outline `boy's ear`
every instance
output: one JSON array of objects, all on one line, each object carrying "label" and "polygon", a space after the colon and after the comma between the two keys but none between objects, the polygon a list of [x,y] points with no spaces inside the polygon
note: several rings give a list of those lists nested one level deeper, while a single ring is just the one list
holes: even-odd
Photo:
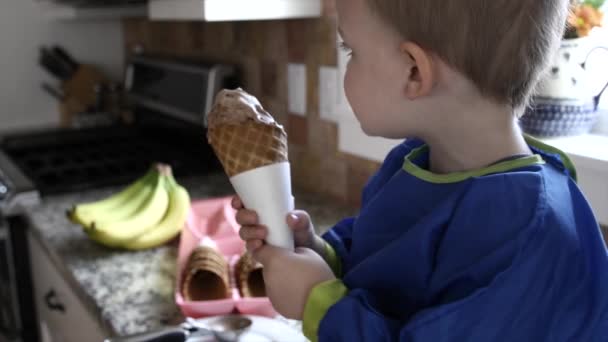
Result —
[{"label": "boy's ear", "polygon": [[409,100],[413,100],[417,98],[427,96],[433,88],[435,84],[437,75],[434,68],[432,56],[418,45],[410,41],[401,43],[400,50],[410,61],[408,81],[405,87],[405,93]]}]

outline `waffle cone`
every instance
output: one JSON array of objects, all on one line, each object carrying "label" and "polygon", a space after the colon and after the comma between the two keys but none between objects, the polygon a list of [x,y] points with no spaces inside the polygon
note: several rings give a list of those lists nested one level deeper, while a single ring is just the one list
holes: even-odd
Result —
[{"label": "waffle cone", "polygon": [[242,297],[265,297],[266,295],[265,286],[262,273],[263,269],[262,265],[254,260],[248,253],[244,253],[235,265],[235,278],[237,287]]},{"label": "waffle cone", "polygon": [[229,294],[229,276],[228,265],[224,258],[220,253],[213,249],[205,246],[202,246],[195,249],[191,255],[186,265],[184,272],[184,279],[182,285],[182,294],[186,300],[191,301],[213,300],[226,298]]},{"label": "waffle cone", "polygon": [[209,129],[208,134],[209,141],[223,166],[226,173],[231,177],[250,170],[264,166],[288,161],[287,144],[287,136],[283,129],[279,126],[263,124],[252,120],[243,123],[235,124],[226,124],[218,125]]},{"label": "waffle cone", "polygon": [[187,264],[186,269],[196,269],[203,265],[211,265],[213,264],[223,268],[226,266],[227,268],[227,263],[224,258],[219,252],[212,248],[204,246],[200,246],[193,251],[188,260]]}]

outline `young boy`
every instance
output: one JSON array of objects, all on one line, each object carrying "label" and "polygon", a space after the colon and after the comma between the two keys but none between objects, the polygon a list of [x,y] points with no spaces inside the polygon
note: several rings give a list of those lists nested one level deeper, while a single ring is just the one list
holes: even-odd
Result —
[{"label": "young boy", "polygon": [[371,136],[409,139],[392,150],[364,190],[359,216],[343,220],[321,238],[315,235],[309,216],[300,210],[289,215],[288,224],[294,230],[297,249],[294,253],[262,243],[268,230],[258,224],[256,213],[244,209],[238,197],[233,201],[242,236],[255,257],[263,264],[267,291],[277,311],[288,317],[303,320],[305,334],[312,340],[337,341],[608,341],[608,261],[606,249],[591,209],[575,183],[575,172],[568,158],[559,151],[521,134],[517,122],[539,77],[561,38],[568,9],[568,0],[337,0],[339,24],[345,46],[352,54],[345,80],[346,94],[364,132]]}]

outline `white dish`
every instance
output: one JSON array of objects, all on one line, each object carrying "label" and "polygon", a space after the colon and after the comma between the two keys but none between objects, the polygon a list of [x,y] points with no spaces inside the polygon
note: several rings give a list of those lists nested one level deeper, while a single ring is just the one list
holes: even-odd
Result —
[{"label": "white dish", "polygon": [[[239,337],[239,342],[307,342],[308,340],[299,329],[289,324],[287,324],[285,320],[275,319],[259,316],[245,315],[252,320],[252,326],[244,333]],[[213,342],[217,340],[210,336],[205,336],[203,337],[197,337],[189,338],[186,342]],[[198,319],[196,320],[204,324],[209,320],[213,319],[213,317],[208,318]]]}]

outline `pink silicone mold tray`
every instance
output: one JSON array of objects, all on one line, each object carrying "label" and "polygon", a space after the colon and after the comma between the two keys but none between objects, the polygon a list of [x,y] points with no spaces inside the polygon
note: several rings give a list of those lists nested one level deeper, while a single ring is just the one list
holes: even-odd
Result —
[{"label": "pink silicone mold tray", "polygon": [[[267,297],[261,297],[253,298],[241,297],[239,292],[235,285],[234,272],[234,266],[245,249],[245,245],[238,235],[239,227],[235,220],[235,212],[231,205],[231,197],[193,201],[187,222],[181,234],[178,255],[178,273],[175,295],[176,302],[185,316],[195,318],[226,314],[236,312],[244,314],[249,314],[273,317],[277,314]],[[190,254],[205,239],[210,239],[224,256],[230,265],[230,281],[232,297],[227,299],[206,301],[186,301],[181,294],[182,273]]]}]

